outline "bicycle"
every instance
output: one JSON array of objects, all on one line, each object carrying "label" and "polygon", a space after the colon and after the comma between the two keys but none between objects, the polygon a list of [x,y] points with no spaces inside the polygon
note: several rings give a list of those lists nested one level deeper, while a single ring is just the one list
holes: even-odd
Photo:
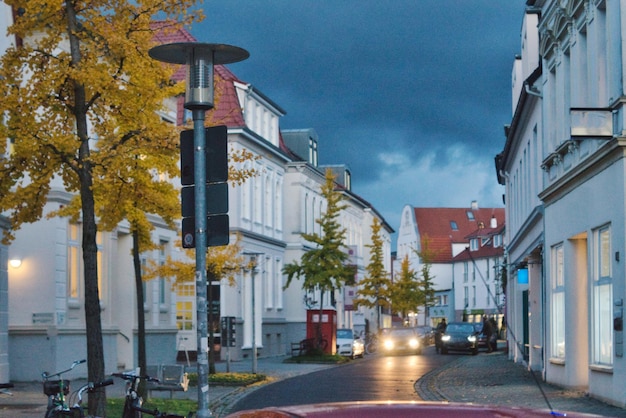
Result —
[{"label": "bicycle", "polygon": [[125,401],[123,409],[123,414],[121,418],[142,418],[142,414],[147,414],[156,418],[193,418],[193,412],[191,412],[186,416],[159,411],[158,409],[142,408],[143,400],[138,393],[138,387],[141,380],[158,383],[159,379],[148,376],[147,375],[143,376],[133,372],[127,372],[125,373],[113,373],[112,376],[120,378],[126,381],[126,392]]},{"label": "bicycle", "polygon": [[375,334],[369,333],[371,334],[367,334],[366,339],[367,341],[365,347],[365,352],[368,354],[372,354],[376,352],[378,347],[378,338],[377,334]]},{"label": "bicycle", "polygon": [[[85,392],[92,393],[98,389],[114,383],[112,378],[99,382],[89,382],[82,386],[74,393],[70,396],[70,381],[66,379],[62,379],[62,374],[66,373],[70,371],[79,364],[85,363],[87,360],[78,360],[73,362],[69,369],[54,374],[42,373],[44,394],[48,396],[48,405],[46,411],[45,418],[57,418],[62,417],[81,418],[85,417],[82,405],[82,397]],[[68,406],[73,398],[77,399],[72,406]],[[50,380],[50,378],[59,376],[59,379]]]}]

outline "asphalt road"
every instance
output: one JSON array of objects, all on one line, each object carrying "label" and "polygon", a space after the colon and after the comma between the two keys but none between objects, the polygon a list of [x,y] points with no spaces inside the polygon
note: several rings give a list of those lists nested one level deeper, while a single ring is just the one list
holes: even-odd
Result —
[{"label": "asphalt road", "polygon": [[368,356],[345,365],[291,378],[262,387],[250,393],[231,408],[231,412],[275,406],[297,405],[313,403],[376,400],[421,401],[414,388],[415,381],[433,369],[454,360],[456,356],[442,356],[434,354],[385,356],[377,355]]}]

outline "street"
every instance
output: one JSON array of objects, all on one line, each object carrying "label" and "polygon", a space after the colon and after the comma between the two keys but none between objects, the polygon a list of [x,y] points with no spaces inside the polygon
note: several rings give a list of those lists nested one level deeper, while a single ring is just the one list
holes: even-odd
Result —
[{"label": "street", "polygon": [[456,359],[457,355],[445,356],[436,355],[432,350],[428,350],[422,355],[401,355],[391,356],[373,355],[353,361],[348,364],[281,381],[258,389],[249,394],[234,405],[231,412],[257,408],[315,403],[376,400],[415,401],[421,400],[415,391],[414,384],[423,375],[432,370]]}]

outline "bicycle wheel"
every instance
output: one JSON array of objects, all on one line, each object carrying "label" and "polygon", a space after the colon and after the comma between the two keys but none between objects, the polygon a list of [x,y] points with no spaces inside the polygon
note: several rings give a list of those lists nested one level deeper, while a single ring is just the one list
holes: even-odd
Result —
[{"label": "bicycle wheel", "polygon": [[367,354],[372,354],[376,352],[377,350],[377,345],[375,342],[371,342],[366,345],[365,350]]}]

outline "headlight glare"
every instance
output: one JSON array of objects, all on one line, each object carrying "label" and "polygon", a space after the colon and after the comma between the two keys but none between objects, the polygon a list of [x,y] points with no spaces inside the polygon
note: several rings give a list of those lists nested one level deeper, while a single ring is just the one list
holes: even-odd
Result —
[{"label": "headlight glare", "polygon": [[450,340],[450,336],[448,335],[444,335],[441,337],[442,341],[448,341]]},{"label": "headlight glare", "polygon": [[473,336],[468,336],[468,341],[473,342],[477,341],[476,340],[476,336],[475,336],[471,335]]}]

